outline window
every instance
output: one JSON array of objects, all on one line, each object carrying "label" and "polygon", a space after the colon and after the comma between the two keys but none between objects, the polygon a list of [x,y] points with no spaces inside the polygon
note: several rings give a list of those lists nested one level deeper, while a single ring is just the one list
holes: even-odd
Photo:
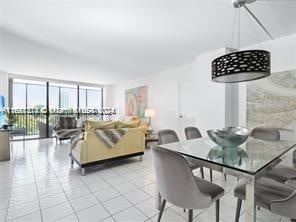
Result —
[{"label": "window", "polygon": [[60,90],[60,108],[66,108],[77,109],[77,89],[73,88],[67,88],[61,87]]},{"label": "window", "polygon": [[[89,112],[89,109],[101,110],[103,104],[102,97],[103,88],[97,87],[90,87],[86,85],[50,82],[13,78],[10,86],[12,94],[10,97],[13,110],[14,109],[24,109],[19,113],[15,113],[13,118],[15,122],[13,125],[18,128],[25,128],[28,136],[46,137],[51,135],[47,135],[47,133],[52,132],[52,129],[59,119],[60,115],[65,115],[81,117],[93,119],[103,119],[99,112]],[[31,112],[28,109],[32,110],[34,108],[41,111],[41,113]],[[45,109],[48,105],[49,110]],[[49,100],[47,105],[47,96]]]},{"label": "window", "polygon": [[59,87],[55,86],[49,86],[49,108],[52,109],[56,109],[60,107],[59,102]]},{"label": "window", "polygon": [[46,82],[38,81],[27,80],[17,79],[13,79],[12,86],[12,93],[13,91],[12,100],[12,104],[13,108],[20,108],[24,109],[29,108],[45,108],[46,106]]},{"label": "window", "polygon": [[79,89],[79,108],[81,109],[85,109],[87,108],[86,97],[87,99],[86,94],[86,89]]},{"label": "window", "polygon": [[27,84],[27,108],[36,108],[41,109],[46,108],[46,85],[44,84],[40,85],[34,84]]},{"label": "window", "polygon": [[13,82],[12,91],[13,91],[12,100],[12,104],[13,108],[19,109],[21,108],[25,109],[26,107],[26,84],[21,83],[17,83]]},{"label": "window", "polygon": [[81,86],[79,90],[80,92],[80,100],[79,104],[80,108],[98,109],[102,108],[102,88],[89,87]]},{"label": "window", "polygon": [[102,93],[101,95],[101,90],[87,90],[87,104],[88,108],[94,108],[98,109],[102,107],[101,101],[102,103],[101,99]]},{"label": "window", "polygon": [[13,79],[12,84],[12,99],[11,103],[12,105],[11,109],[17,109],[10,114],[8,118],[10,123],[12,123],[14,129],[25,129],[26,134],[31,138],[38,137],[45,137],[46,135],[45,131],[46,121],[46,82],[17,79]]},{"label": "window", "polygon": [[49,83],[49,107],[52,108],[72,109],[76,110],[78,108],[77,105],[78,104],[77,97],[77,85],[63,84]]}]

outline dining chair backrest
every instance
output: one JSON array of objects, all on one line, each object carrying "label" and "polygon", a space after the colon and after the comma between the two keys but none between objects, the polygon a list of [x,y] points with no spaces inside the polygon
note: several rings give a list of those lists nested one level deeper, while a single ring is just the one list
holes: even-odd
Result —
[{"label": "dining chair backrest", "polygon": [[186,127],[185,130],[185,135],[187,140],[195,139],[199,138],[203,137],[202,136],[199,130],[198,129],[198,128],[190,126],[191,127]]},{"label": "dining chair backrest", "polygon": [[175,142],[179,142],[179,140],[178,136],[174,130],[168,129],[164,129],[166,130],[162,130],[158,131],[158,137],[160,146],[162,144],[166,144]]},{"label": "dining chair backrest", "polygon": [[252,130],[250,135],[254,138],[265,140],[272,141],[276,141],[280,140],[280,130],[276,128],[258,127]]},{"label": "dining chair backrest", "polygon": [[160,147],[154,147],[152,151],[153,158],[155,169],[156,174],[156,178],[158,189],[162,197],[169,202],[176,206],[187,209],[201,209],[209,207],[211,204],[211,196],[204,194],[199,190],[198,185],[190,168],[187,162],[182,155],[176,152],[171,151]]}]

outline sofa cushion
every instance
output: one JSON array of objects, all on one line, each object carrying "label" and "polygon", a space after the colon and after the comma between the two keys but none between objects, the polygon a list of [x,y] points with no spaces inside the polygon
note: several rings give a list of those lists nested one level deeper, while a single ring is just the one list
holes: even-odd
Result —
[{"label": "sofa cushion", "polygon": [[59,120],[59,125],[61,129],[72,129],[76,128],[76,121],[75,117],[60,117]]},{"label": "sofa cushion", "polygon": [[143,133],[146,134],[147,134],[148,128],[149,130],[149,125],[146,121],[142,120],[139,122],[138,128],[142,129]]},{"label": "sofa cushion", "polygon": [[116,124],[116,128],[134,128],[138,127],[140,121],[138,120],[132,120],[128,121],[117,121]]},{"label": "sofa cushion", "polygon": [[115,122],[113,121],[103,121],[105,122],[98,121],[94,121],[86,120],[85,123],[85,130],[89,130],[104,129],[114,129],[115,127]]},{"label": "sofa cushion", "polygon": [[129,120],[134,121],[135,120],[139,120],[140,122],[140,117],[138,116],[132,116],[132,118],[131,116]]}]

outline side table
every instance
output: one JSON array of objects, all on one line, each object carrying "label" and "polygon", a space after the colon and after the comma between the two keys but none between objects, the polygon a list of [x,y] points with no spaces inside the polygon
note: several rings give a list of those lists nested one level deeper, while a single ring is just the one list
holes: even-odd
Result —
[{"label": "side table", "polygon": [[159,135],[155,132],[148,132],[145,136],[145,148],[147,148],[148,143],[152,143],[153,142],[155,143],[159,141],[158,136]]},{"label": "side table", "polygon": [[9,135],[10,131],[8,130],[0,130],[0,145],[1,143],[0,150],[0,161],[9,161],[10,159],[10,148]]}]

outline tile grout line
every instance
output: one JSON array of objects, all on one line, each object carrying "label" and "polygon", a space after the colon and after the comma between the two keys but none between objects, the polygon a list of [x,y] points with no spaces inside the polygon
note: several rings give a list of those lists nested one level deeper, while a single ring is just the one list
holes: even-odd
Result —
[{"label": "tile grout line", "polygon": [[[6,210],[5,221],[8,221],[8,212],[10,203],[11,195],[13,187],[9,187],[11,188],[9,192],[10,192],[8,200],[8,204]],[[12,148],[13,148],[13,143],[11,143]],[[12,151],[10,152],[13,152],[14,149],[11,149]]]},{"label": "tile grout line", "polygon": [[[114,214],[112,214],[107,210],[103,204],[105,202],[102,202],[94,195],[95,197],[107,211],[110,214],[114,221],[116,221],[114,217],[112,216],[118,214],[132,207],[134,207],[138,209],[139,210],[135,205],[131,202],[120,192],[116,189],[114,185],[110,184],[106,179],[96,173],[97,176],[99,177],[111,187],[117,191],[117,192],[121,195],[110,199],[111,200],[117,198],[121,196],[122,197],[129,202],[132,206],[119,211]],[[140,188],[136,186],[136,189],[128,192],[125,194],[127,194],[136,190],[138,189],[142,190]],[[123,183],[125,183],[127,182],[135,186],[135,185],[131,183],[127,180],[127,181]],[[122,176],[115,172],[114,173],[116,174],[121,177],[123,177]],[[148,199],[152,197],[148,194],[145,192],[149,197]],[[140,203],[146,200],[147,200],[146,198],[145,200],[138,202]],[[84,183],[84,180],[83,182],[87,187],[89,189],[87,185],[87,184]],[[146,220],[151,219],[148,217],[144,214],[148,219]],[[92,192],[90,189],[90,192],[94,194],[95,192]],[[132,171],[134,170],[129,169]],[[140,212],[142,212],[141,209]],[[126,180],[125,177],[124,179]],[[143,176],[142,174],[141,176]],[[108,189],[107,187],[106,189]]]},{"label": "tile grout line", "polygon": [[[65,191],[64,187],[63,187],[61,182],[60,182],[59,178],[56,173],[54,168],[52,166],[48,158],[48,155],[46,155],[46,156],[48,163],[49,166],[52,170],[54,174],[57,179],[57,180],[63,191],[63,192],[67,199],[74,213],[76,218],[77,218],[78,222],[80,221],[72,204]],[[68,215],[66,215],[63,217],[59,218],[54,221],[56,221],[60,219],[64,218],[72,214],[72,213]],[[63,143],[62,145],[64,145]],[[81,178],[80,179],[81,181]]]},{"label": "tile grout line", "polygon": [[[9,200],[7,210],[6,217],[5,221],[9,221],[8,218],[8,213],[9,207],[11,196],[12,191],[14,188],[18,188],[19,186],[16,187],[12,186],[11,188]],[[34,172],[32,159],[31,154],[31,150],[30,152],[30,157],[31,161],[30,166],[32,167],[34,178],[34,184],[37,192],[36,182]],[[36,211],[33,211],[33,212],[19,216],[18,216],[12,219],[14,220],[28,215]],[[33,201],[24,202],[27,203],[33,202],[36,200],[31,200]],[[39,210],[40,208],[40,204],[38,200],[39,206]],[[31,185],[31,184],[27,184],[23,186],[30,185]],[[23,153],[25,149],[23,147]],[[14,151],[12,152],[16,152],[18,151]],[[13,150],[15,150],[14,148]],[[38,193],[37,194],[38,196]],[[39,197],[38,198],[39,200]]]},{"label": "tile grout line", "polygon": [[[103,204],[103,202],[102,202],[98,199],[94,193],[96,192],[92,192],[88,186],[88,185],[85,183],[86,182],[81,179],[81,175],[80,178],[82,182],[90,192],[92,194],[93,194],[96,199],[106,211],[107,213],[108,211],[108,213],[113,220],[116,221],[113,217],[113,216],[106,208]],[[104,179],[100,177],[100,176],[96,174],[98,176],[102,179],[104,180]],[[107,219],[108,218],[105,218],[101,220]],[[107,183],[106,180],[105,182]],[[109,182],[108,184],[110,185]],[[108,189],[107,187],[106,189]]]},{"label": "tile grout line", "polygon": [[[41,219],[42,222],[43,222],[43,217],[42,213],[40,200],[38,187],[37,184],[35,172],[33,160],[32,155],[31,148],[29,148],[30,158],[31,158],[31,163],[33,171],[34,178],[35,182],[36,191],[37,191],[38,200],[39,208]],[[24,149],[27,149],[28,147],[26,143],[27,143],[27,141],[25,142],[26,148]]]},{"label": "tile grout line", "polygon": [[[31,162],[30,164],[32,168],[34,177],[34,183],[36,190],[38,199],[39,211],[41,211],[39,198],[38,191],[36,183],[35,173],[34,170],[32,157],[31,155],[31,150],[29,149],[30,151],[29,151]],[[19,216],[14,218],[13,220],[19,218],[26,216],[36,211],[33,211],[33,212]],[[8,213],[7,213],[6,217],[6,221],[8,221]],[[27,203],[34,202],[34,200],[26,202]],[[10,193],[9,204],[10,202],[11,195]],[[41,219],[43,222],[42,216],[41,214]],[[23,149],[23,153],[25,150],[26,149]],[[8,206],[7,210],[8,212],[8,207],[9,208]],[[27,148],[27,143],[26,146]],[[16,152],[18,151],[13,151]],[[30,185],[32,184],[27,184]],[[14,188],[13,186],[12,189]],[[14,148],[13,150],[15,150]]]},{"label": "tile grout line", "polygon": [[[115,186],[109,183],[103,178],[102,179],[107,183],[114,189],[119,193],[121,194],[119,195],[129,202],[132,206],[130,207],[128,207],[122,210],[115,213],[114,215],[121,213],[122,212],[130,208],[134,207],[140,211],[146,218],[147,216],[147,219],[145,221],[149,220],[150,218],[139,209],[130,201],[123,195],[125,194],[123,194],[117,190]],[[147,200],[152,197],[151,196],[145,192],[143,191],[145,193],[150,197],[137,203],[138,204],[145,201],[146,200]],[[134,190],[132,190],[126,193],[127,194],[132,192],[138,189],[141,190],[143,190],[136,186],[136,189]],[[116,221],[113,216],[113,215],[111,215],[114,220]],[[126,181],[128,182],[131,184],[133,184],[129,182],[130,181]],[[118,175],[120,176],[119,173]],[[135,186],[134,183],[133,185]],[[115,199],[114,197],[113,199]]]}]

